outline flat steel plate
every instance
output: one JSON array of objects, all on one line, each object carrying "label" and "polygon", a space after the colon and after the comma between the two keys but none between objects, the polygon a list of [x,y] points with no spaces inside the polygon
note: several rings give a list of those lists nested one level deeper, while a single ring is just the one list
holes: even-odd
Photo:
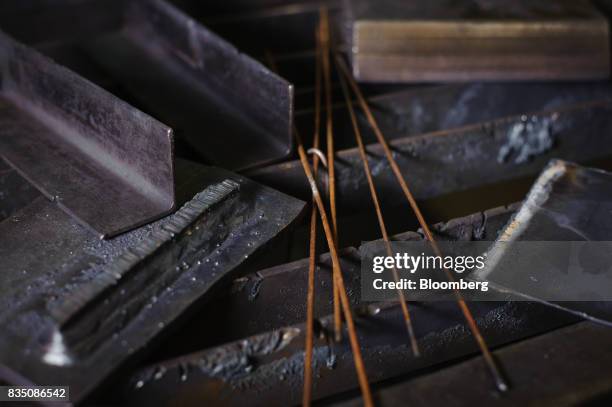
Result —
[{"label": "flat steel plate", "polygon": [[[597,290],[610,286],[609,264],[597,264],[602,255],[597,252],[608,246],[607,241],[612,240],[612,224],[609,217],[612,212],[612,173],[596,169],[588,168],[560,160],[554,160],[542,171],[521,207],[500,233],[497,245],[490,250],[488,257],[497,256],[496,266],[478,273],[475,277],[489,281],[502,289],[529,299],[543,302],[597,322],[612,325],[612,314],[608,302],[602,300]],[[555,257],[551,257],[552,251],[542,251],[545,258],[539,267],[514,267],[510,276],[504,266],[508,260],[512,265],[512,256],[505,260],[504,253],[513,249],[512,242],[530,242],[534,245],[547,241],[584,242],[602,242],[603,246],[585,246],[578,252],[569,248],[567,252],[557,252]],[[572,258],[578,263],[574,264]]]}]

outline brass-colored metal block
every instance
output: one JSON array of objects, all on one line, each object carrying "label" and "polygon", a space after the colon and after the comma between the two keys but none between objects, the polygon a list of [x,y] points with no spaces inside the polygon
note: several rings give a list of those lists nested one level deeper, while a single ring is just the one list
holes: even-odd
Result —
[{"label": "brass-colored metal block", "polygon": [[347,0],[348,40],[354,75],[358,80],[368,82],[411,82],[492,80],[572,80],[603,79],[609,76],[609,31],[607,19],[589,2],[581,0],[521,0],[512,2],[496,0],[432,0],[425,2],[413,2],[397,0]]}]

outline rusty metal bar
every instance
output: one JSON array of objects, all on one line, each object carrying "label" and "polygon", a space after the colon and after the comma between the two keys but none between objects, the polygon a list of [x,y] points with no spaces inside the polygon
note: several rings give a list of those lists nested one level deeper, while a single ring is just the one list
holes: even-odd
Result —
[{"label": "rusty metal bar", "polygon": [[[384,242],[386,247],[387,255],[391,257],[393,256],[389,235],[380,204],[380,202],[372,176],[371,170],[366,153],[362,135],[356,117],[351,98],[350,97],[348,88],[344,80],[340,77],[340,81],[350,117],[353,125],[353,130],[359,152],[363,165],[367,180],[382,236]],[[399,302],[403,313],[413,353],[417,356],[421,354],[414,333],[412,322],[407,304],[405,296],[402,290],[397,290]],[[396,282],[399,280],[398,271],[392,267],[393,276]]]},{"label": "rusty metal bar", "polygon": [[[335,167],[335,157],[333,119],[331,107],[332,102],[331,95],[331,44],[329,18],[328,10],[323,6],[319,13],[320,17],[319,28],[319,38],[322,55],[321,62],[322,66],[325,101],[326,122],[326,139],[327,175],[328,175],[326,184],[329,203],[331,224],[332,228],[334,242],[338,247],[338,226],[336,196]],[[334,278],[334,290],[333,294],[334,308],[335,339],[339,341],[341,338],[341,329],[342,321],[339,297],[338,287]]]},{"label": "rusty metal bar", "polygon": [[[391,169],[397,180],[419,224],[425,235],[426,239],[431,245],[434,251],[438,256],[442,257],[442,253],[420,208],[406,180],[397,163],[386,139],[379,127],[361,90],[349,70],[341,56],[337,54],[336,58],[339,67],[357,98],[360,106],[366,115],[368,122],[375,134],[377,139],[383,150]],[[507,383],[482,334],[466,301],[458,290],[454,290],[457,303],[463,314],[475,340],[479,347],[485,362],[495,382],[495,385],[499,391],[506,391],[508,387]],[[444,271],[449,281],[453,279],[453,275],[448,269],[444,268]]]},{"label": "rusty metal bar", "polygon": [[297,142],[297,148],[301,163],[311,189],[321,220],[325,236],[332,260],[333,264],[333,278],[337,288],[333,292],[338,292],[343,314],[346,321],[348,335],[358,380],[361,390],[365,407],[373,407],[373,401],[369,383],[355,326],[351,308],[343,278],[334,234],[329,222],[324,205],[317,187],[316,181],[313,177],[311,168],[298,132],[296,130],[295,135]]},{"label": "rusty metal bar", "polygon": [[[315,297],[315,280],[317,253],[317,232],[318,214],[316,204],[313,198],[311,211],[309,245],[309,256],[306,311],[306,322],[304,364],[304,380],[302,403],[304,407],[310,406],[312,398],[312,368],[314,329]],[[322,81],[322,71],[320,37],[320,31],[318,28],[315,32],[317,53],[315,61],[316,65],[315,84],[315,119],[312,145],[314,150],[318,150],[320,146],[320,140]],[[313,158],[313,176],[316,182],[318,179],[318,173],[320,157],[316,153]],[[334,307],[338,306],[335,302]]]}]

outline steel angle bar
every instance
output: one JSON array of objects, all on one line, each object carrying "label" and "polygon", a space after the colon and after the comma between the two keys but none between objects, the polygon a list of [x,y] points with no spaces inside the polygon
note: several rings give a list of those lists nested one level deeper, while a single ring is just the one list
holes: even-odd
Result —
[{"label": "steel angle bar", "polygon": [[[533,185],[521,207],[500,233],[496,243],[488,253],[492,266],[478,273],[477,279],[485,279],[493,285],[531,300],[542,302],[612,327],[612,312],[605,296],[611,280],[609,261],[601,254],[610,251],[609,242],[612,238],[612,225],[609,220],[609,215],[612,210],[612,173],[597,169],[583,167],[566,161],[552,160]],[[554,251],[540,246],[536,255],[544,261],[538,264],[532,253],[522,252],[523,259],[530,260],[533,266],[520,267],[512,258],[516,256],[512,242],[531,242],[536,249],[538,242],[555,242],[559,241],[584,242],[602,242],[604,245],[567,247]],[[513,272],[512,276],[508,275],[509,266]]]},{"label": "steel angle bar", "polygon": [[[368,102],[381,129],[388,140],[456,128],[525,113],[561,108],[576,103],[602,99],[610,99],[611,86],[605,82],[584,82],[582,83],[482,83],[431,85],[422,85],[401,91],[385,92],[369,97]],[[340,150],[354,146],[352,126],[344,103],[334,105],[334,124],[336,144]],[[312,108],[296,110],[295,119],[302,134],[311,134],[314,121]],[[358,108],[356,112],[364,136],[368,140],[376,140],[362,111]]]},{"label": "steel angle bar", "polygon": [[101,240],[45,199],[38,198],[0,224],[0,310],[0,324],[3,328],[0,337],[0,357],[5,365],[35,383],[42,385],[69,385],[73,401],[78,402],[121,365],[135,360],[182,317],[199,305],[212,289],[236,277],[242,267],[278,234],[289,226],[302,211],[304,203],[223,170],[179,162],[177,189],[184,196],[191,191],[200,191],[175,213],[153,223],[108,240]]},{"label": "steel angle bar", "polygon": [[[509,182],[525,177],[535,177],[551,158],[559,158],[582,162],[608,159],[612,154],[612,146],[609,142],[608,129],[612,130],[612,122],[609,118],[612,106],[608,101],[595,102],[582,102],[575,105],[559,107],[548,111],[503,118],[453,129],[400,138],[390,141],[398,163],[403,173],[410,174],[411,186],[416,198],[422,200],[429,199],[460,191],[465,191],[496,183]],[[354,148],[338,151],[337,158],[336,181],[339,213],[363,212],[363,202],[369,202],[369,192],[358,151]],[[260,182],[302,199],[307,199],[309,195],[307,183],[303,179],[299,162],[293,161],[267,167],[250,172],[249,176]],[[397,184],[379,144],[370,144],[367,148],[375,182],[384,202],[405,204],[405,199]],[[524,128],[532,129],[517,137],[512,135]]]},{"label": "steel angle bar", "polygon": [[102,237],[112,236],[143,224],[166,214],[174,208],[173,139],[171,129],[137,110],[75,74],[0,33],[0,60],[2,72],[2,82],[0,92],[0,155],[51,200]]},{"label": "steel angle bar", "polygon": [[[76,53],[83,52],[115,80],[124,92],[144,110],[172,126],[179,138],[186,141],[197,156],[206,162],[232,169],[242,169],[276,161],[286,157],[292,152],[292,140],[290,130],[292,126],[293,86],[164,0],[130,0],[108,5],[101,11],[97,0],[84,0],[57,8],[47,5],[34,16],[6,13],[0,20],[21,19],[15,33],[24,38],[45,38],[36,22],[43,18],[57,24],[80,12],[79,20],[87,21],[110,20],[110,24],[100,24],[99,30],[85,36],[77,27],[71,32],[68,24],[54,41],[56,48],[44,47],[52,55],[58,48],[69,47]],[[77,62],[66,58],[68,65],[78,71]]]},{"label": "steel angle bar", "polygon": [[[584,322],[567,327],[499,349],[495,354],[505,368],[512,385],[512,391],[501,397],[485,386],[473,385],[485,379],[486,371],[480,368],[480,360],[472,359],[427,375],[380,387],[377,392],[378,406],[408,405],[413,406],[456,405],[514,406],[523,404],[555,407],[585,405],[605,405],[609,403],[612,386],[612,356],[608,350],[612,335],[612,330],[590,323]],[[331,405],[346,407],[362,405],[361,399],[354,398],[347,401],[332,402]]]},{"label": "steel angle bar", "polygon": [[87,51],[134,95],[146,108],[172,126],[207,162],[233,169],[243,169],[282,159],[292,153],[292,129],[293,86],[260,64],[239,51],[230,44],[163,0],[134,0],[126,3],[122,30],[99,38],[86,45]]}]

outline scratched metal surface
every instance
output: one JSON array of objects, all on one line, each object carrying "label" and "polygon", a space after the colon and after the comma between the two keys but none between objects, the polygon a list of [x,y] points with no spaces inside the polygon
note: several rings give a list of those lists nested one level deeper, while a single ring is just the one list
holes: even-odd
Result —
[{"label": "scratched metal surface", "polygon": [[[608,82],[564,85],[482,85],[415,87],[365,86],[386,133],[398,140],[398,155],[402,158],[404,171],[413,175],[420,165],[428,169],[413,180],[423,188],[418,197],[424,202],[428,220],[442,220],[482,210],[471,217],[454,220],[438,228],[440,234],[452,239],[494,238],[510,214],[504,209],[487,213],[486,208],[523,199],[530,185],[549,157],[560,156],[583,162],[610,157],[605,130],[608,125],[606,107],[579,109],[562,118],[561,132],[543,138],[554,142],[532,150],[529,139],[522,143],[511,140],[511,130],[525,125],[522,114],[546,109],[548,113],[536,117],[543,123],[571,104],[607,98]],[[126,385],[126,393],[114,394],[117,405],[144,399],[148,406],[170,401],[200,405],[204,401],[215,402],[229,390],[237,391],[229,401],[249,405],[258,402],[270,405],[299,401],[302,370],[305,261],[299,261],[270,269],[248,264],[242,271],[248,275],[233,282],[230,288],[216,290],[186,324],[184,329],[162,329],[161,342],[149,343],[146,362],[130,359],[109,383]],[[312,31],[319,3],[337,3],[312,1],[283,4],[276,0],[195,2],[176,0],[187,12],[255,58],[266,63],[265,52],[270,49],[283,77],[295,85],[298,125],[308,137],[312,115],[314,60]],[[477,352],[452,303],[437,310],[416,308],[422,324],[420,334],[432,334],[422,340],[433,353],[421,362],[412,361],[399,311],[393,308],[356,306],[367,345],[367,363],[374,367],[374,379],[394,383],[437,370],[449,380],[465,379],[461,392],[471,388],[474,401],[496,400],[480,357],[455,373],[445,367]],[[334,89],[334,115],[340,146],[347,147],[338,166],[348,168],[341,182],[347,210],[341,209],[341,239],[352,239],[351,246],[379,235],[356,150],[350,150],[352,139],[336,85]],[[575,321],[575,317],[535,304],[517,306],[492,303],[489,308],[475,307],[486,336],[495,346]],[[317,343],[315,366],[323,384],[315,391],[325,404],[357,395],[353,366],[348,346],[341,342],[331,351],[325,334]],[[141,102],[98,65],[89,52],[39,43],[40,48],[139,107]],[[89,40],[122,25],[102,11],[107,3],[97,2],[98,17],[88,28],[75,18],[74,28],[66,24],[80,12],[57,19],[29,14],[64,42],[70,43],[76,32]],[[301,168],[292,160],[270,168],[262,182],[308,200]],[[382,175],[377,179],[384,187],[390,206],[386,210],[395,232],[414,229],[414,222],[391,179]],[[290,246],[294,260],[303,258],[306,242],[303,229],[281,237],[283,248],[266,253],[266,260],[274,265]],[[330,311],[329,268],[323,256],[319,274],[320,294],[316,304],[323,322],[317,330],[324,334]],[[556,341],[593,343],[594,354],[607,351],[602,344],[562,331],[546,345],[551,348]],[[15,174],[3,171],[0,163],[0,183],[19,189],[22,202],[30,202],[38,193],[29,198],[27,186],[14,181]],[[11,216],[22,205],[0,197],[0,215]],[[592,354],[587,364],[559,363],[548,371],[575,366],[583,372],[599,361]],[[88,402],[102,404],[109,395],[108,387],[102,386]],[[178,202],[189,200],[197,190],[177,186]],[[433,402],[444,396],[435,385],[421,392]],[[381,174],[388,171],[377,148],[371,148],[371,157],[380,167]],[[354,270],[354,253],[349,248],[342,259],[348,270]],[[193,157],[191,150],[178,144],[177,154]],[[492,133],[487,125],[479,128],[484,121],[492,121],[499,132]],[[566,394],[572,395],[571,383],[560,381]],[[537,349],[520,363],[530,363],[538,353]],[[472,124],[472,130],[446,131],[454,128]],[[359,292],[352,290],[349,297],[357,305]],[[28,15],[28,2],[15,2]],[[516,398],[525,401],[525,389],[521,387]],[[418,233],[406,233],[403,238],[421,238]],[[419,132],[444,131],[419,137]],[[598,389],[605,393],[610,387],[604,383]],[[63,3],[85,3],[90,0],[72,0]],[[506,365],[512,369],[521,369],[518,363]],[[415,141],[406,141],[409,135],[417,135]],[[534,382],[524,381],[516,384],[527,386]],[[464,144],[462,135],[473,142]],[[114,48],[117,39],[108,39]],[[589,135],[586,144],[581,133]],[[337,395],[339,388],[349,392]],[[395,395],[403,401],[401,390]]]},{"label": "scratched metal surface", "polygon": [[[500,233],[498,240],[504,242],[537,241],[600,241],[605,242],[610,239],[612,228],[608,221],[612,208],[612,173],[598,169],[583,167],[570,162],[554,159],[542,172],[532,187],[521,207]],[[580,268],[569,271],[562,267],[557,268],[551,265],[529,268],[520,268],[511,276],[503,272],[504,256],[503,243],[500,243],[499,261],[498,266],[478,277],[486,279],[501,288],[553,306],[605,325],[612,326],[612,317],[608,302],[601,301],[596,286],[608,287],[606,278],[608,274],[607,265],[598,266],[598,250],[603,250],[602,246],[593,248],[594,252],[589,254],[588,246],[579,256],[590,256]],[[576,301],[576,290],[588,293],[589,301]],[[537,281],[548,282],[540,288],[537,284],[530,284],[525,281]],[[495,250],[497,246],[493,246],[491,253]]]},{"label": "scratched metal surface", "polygon": [[0,32],[2,79],[0,91],[0,156],[23,175],[47,197],[55,201],[69,214],[102,236],[112,236],[159,218],[174,209],[173,138],[171,129],[63,67]]},{"label": "scratched metal surface", "polygon": [[[305,260],[268,269],[235,281],[233,290],[215,301],[224,310],[217,320],[197,319],[200,323],[206,320],[205,326],[216,326],[224,335],[218,345],[186,355],[172,355],[171,349],[177,350],[179,344],[170,341],[165,347],[173,358],[155,363],[135,373],[125,384],[127,401],[134,403],[148,403],[153,400],[160,405],[197,405],[204,402],[210,405],[284,405],[300,403],[302,380],[305,312],[303,303],[308,262]],[[343,252],[342,261],[347,278],[347,288],[357,316],[357,324],[369,378],[374,383],[399,375],[417,375],[424,369],[477,353],[476,346],[455,302],[411,303],[411,313],[423,355],[417,359],[411,353],[401,313],[397,304],[366,304],[359,301],[359,258],[356,250],[350,248]],[[346,340],[335,344],[331,337],[331,271],[328,256],[323,256],[318,269],[316,287],[317,330],[314,355],[314,398],[320,399],[356,388],[356,380],[350,349]],[[490,345],[497,346],[551,330],[573,322],[576,318],[557,310],[535,303],[488,302],[469,305]],[[505,208],[498,208],[435,226],[437,236],[446,240],[494,240],[518,205]],[[205,339],[204,329],[193,324],[187,330],[194,335],[193,343],[205,347],[212,344]],[[423,238],[419,233],[409,232],[396,237],[401,240],[419,240]],[[491,385],[486,377],[478,385],[484,388]],[[189,349],[183,341],[180,349]]]},{"label": "scratched metal surface", "polygon": [[[416,198],[422,201],[430,223],[522,199],[529,189],[532,181],[551,158],[563,158],[574,161],[608,166],[611,153],[607,132],[601,130],[611,126],[607,113],[610,107],[607,102],[555,109],[525,117],[540,122],[543,133],[530,132],[527,138],[511,138],[513,132],[524,125],[522,115],[500,119],[455,129],[396,139],[390,142],[401,171],[410,175],[408,180]],[[356,148],[337,152],[336,176],[337,202],[342,230],[351,230],[358,225],[363,234],[351,232],[340,233],[341,245],[354,245],[365,239],[373,239],[379,232],[359,154]],[[394,234],[417,227],[413,217],[401,215],[406,213],[406,200],[378,144],[367,145],[374,180],[381,198],[381,206],[388,217],[397,220],[390,225]],[[249,177],[296,197],[308,199],[308,188],[299,161],[290,161],[250,172]],[[542,133],[549,143],[535,142]],[[323,174],[321,183],[325,186],[326,178]]]},{"label": "scratched metal surface", "polygon": [[3,335],[0,339],[0,352],[2,363],[36,383],[69,384],[74,402],[80,400],[121,364],[135,360],[180,317],[225,279],[230,278],[265,244],[294,221],[303,208],[303,203],[223,170],[186,164],[187,171],[179,184],[179,193],[190,196],[203,190],[175,213],[158,221],[112,239],[102,240],[61,211],[56,204],[39,196],[0,223],[0,280]]},{"label": "scratched metal surface", "polygon": [[[376,402],[378,406],[387,407],[402,405],[419,406],[446,405],[469,405],[504,406],[531,405],[557,407],[606,405],[610,404],[611,372],[610,353],[606,351],[612,338],[612,330],[595,324],[583,322],[505,347],[496,352],[499,361],[504,366],[513,390],[503,395],[490,391],[487,386],[473,385],[488,380],[479,358],[473,358],[453,366],[413,378],[405,378],[401,381],[376,388]],[[361,399],[352,395],[348,395],[349,400],[329,400],[329,405],[346,407],[363,405]]]},{"label": "scratched metal surface", "polygon": [[[81,0],[58,4],[40,4],[32,0],[26,2],[11,0],[3,3],[0,16],[0,24],[12,34],[47,53],[86,77],[136,103],[139,107],[172,127],[178,138],[189,146],[193,156],[204,162],[235,170],[247,168],[283,159],[292,152],[293,142],[291,135],[293,107],[293,88],[291,84],[164,0],[133,0],[108,4],[103,8],[98,0]],[[69,21],[76,18],[80,20],[92,20],[92,27],[85,33],[81,24],[72,25]],[[225,144],[229,140],[243,148],[229,150]],[[44,34],[46,24],[58,28]]]}]

